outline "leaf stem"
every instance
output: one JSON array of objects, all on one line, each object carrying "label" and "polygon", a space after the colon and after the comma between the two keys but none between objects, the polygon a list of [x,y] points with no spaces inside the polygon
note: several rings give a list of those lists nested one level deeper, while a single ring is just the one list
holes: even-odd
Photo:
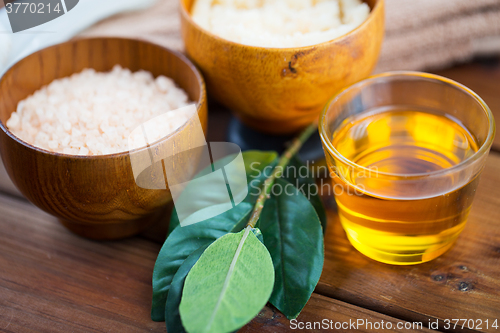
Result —
[{"label": "leaf stem", "polygon": [[301,132],[301,134],[293,140],[291,145],[287,149],[280,157],[278,164],[273,170],[272,174],[266,179],[262,187],[262,190],[256,202],[252,213],[247,225],[254,228],[260,217],[265,201],[269,198],[271,190],[276,178],[280,178],[285,168],[289,163],[291,159],[300,149],[307,140],[317,129],[317,122],[314,122]]}]

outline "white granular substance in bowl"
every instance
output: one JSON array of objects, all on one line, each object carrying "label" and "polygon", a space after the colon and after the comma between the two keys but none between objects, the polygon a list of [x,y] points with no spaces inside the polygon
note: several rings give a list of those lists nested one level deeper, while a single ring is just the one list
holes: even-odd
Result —
[{"label": "white granular substance in bowl", "polygon": [[17,111],[12,114],[6,125],[12,133],[24,141],[40,148],[59,153],[75,155],[101,155],[128,151],[128,137],[132,130],[153,117],[167,113],[168,123],[160,124],[164,135],[168,135],[184,124],[192,115],[188,108],[178,109],[191,104],[186,93],[175,85],[173,80],[164,76],[159,76],[155,79],[151,73],[146,71],[133,72],[116,65],[112,71],[103,73],[90,69],[86,69],[79,73],[66,78],[56,80],[39,90],[18,104]]},{"label": "white granular substance in bowl", "polygon": [[313,45],[332,40],[348,33],[360,25],[368,18],[370,11],[369,6],[360,0],[196,0],[191,11],[191,15],[194,21],[203,28],[222,38],[242,44],[254,46],[281,48]]}]

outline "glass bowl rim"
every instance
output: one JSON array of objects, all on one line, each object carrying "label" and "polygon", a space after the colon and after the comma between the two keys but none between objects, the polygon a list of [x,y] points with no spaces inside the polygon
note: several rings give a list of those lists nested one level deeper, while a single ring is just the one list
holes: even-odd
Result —
[{"label": "glass bowl rim", "polygon": [[488,153],[494,139],[496,130],[494,117],[490,109],[480,96],[464,85],[445,77],[439,75],[415,71],[391,71],[373,75],[369,77],[342,89],[338,92],[327,102],[320,115],[318,128],[321,139],[325,148],[325,153],[329,153],[335,158],[352,168],[370,174],[374,172],[374,170],[357,164],[345,157],[336,150],[328,136],[327,115],[330,106],[346,93],[352,90],[377,81],[381,79],[409,78],[418,79],[423,79],[443,83],[453,87],[472,97],[481,107],[487,117],[489,125],[488,134],[484,142],[478,150],[471,156],[452,167],[427,173],[405,174],[392,173],[376,171],[377,176],[383,176],[388,178],[403,179],[414,179],[432,177],[444,175],[464,169]]}]

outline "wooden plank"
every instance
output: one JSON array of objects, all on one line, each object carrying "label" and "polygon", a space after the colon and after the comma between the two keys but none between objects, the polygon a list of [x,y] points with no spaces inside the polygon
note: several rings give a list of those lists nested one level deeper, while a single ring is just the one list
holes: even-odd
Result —
[{"label": "wooden plank", "polygon": [[138,318],[147,318],[149,314],[150,282],[154,260],[159,249],[159,245],[140,239],[131,239],[120,242],[100,243],[86,240],[70,233],[53,218],[27,203],[2,196],[0,200],[1,221],[0,246],[0,327],[3,331],[22,332],[34,331],[41,332],[87,332],[93,330],[119,332],[137,332],[164,327],[149,320],[138,321]]},{"label": "wooden plank", "polygon": [[426,327],[427,322],[417,323],[403,321],[392,318],[385,315],[361,308],[336,300],[315,294],[314,293],[301,314],[295,321],[290,322],[278,311],[271,307],[266,307],[254,320],[238,332],[243,333],[269,333],[293,331],[308,332],[323,332],[328,331],[351,332],[434,332]]},{"label": "wooden plank", "polygon": [[[325,242],[325,261],[323,274],[315,292],[398,318],[413,321],[417,320],[426,322],[430,319],[461,319],[488,320],[490,324],[497,319],[500,327],[500,154],[492,153],[489,157],[478,188],[467,226],[452,249],[434,261],[416,266],[393,266],[376,262],[360,254],[349,243],[334,211],[329,210],[329,222]],[[487,329],[483,323],[482,332],[498,332],[493,327]]]},{"label": "wooden plank", "polygon": [[[490,108],[498,124],[500,120],[500,57],[482,61],[478,61],[457,66],[448,69],[436,71],[435,73],[452,79],[467,86],[478,94],[487,104]],[[497,135],[493,146],[495,150],[500,151],[500,135]]]},{"label": "wooden plank", "polygon": [[[151,279],[154,263],[161,245],[139,237],[131,238],[123,241],[103,242],[90,241],[72,234],[59,224],[56,220],[25,201],[0,195],[0,332],[140,332],[144,331],[165,332],[165,324],[150,321]],[[363,319],[375,322],[389,322],[395,326],[402,321],[318,295],[314,295],[299,318],[300,323],[326,320],[335,322]],[[267,306],[257,318],[244,328],[242,332],[283,332],[292,330],[285,317]],[[361,328],[361,332],[376,331]]]},{"label": "wooden plank", "polygon": [[[150,281],[155,258],[161,246],[139,237],[117,242],[92,242],[70,234],[54,219],[29,204],[0,195],[0,331],[23,332],[109,331],[132,332],[146,330],[164,332],[164,324],[150,321],[149,314],[151,291]],[[432,262],[413,267],[397,267],[376,263],[358,253],[348,242],[333,210],[329,212],[330,223],[326,238],[326,258],[324,272],[316,292],[341,300],[334,300],[314,294],[298,320],[303,322],[327,319],[342,321],[356,318],[379,318],[396,323],[398,319],[427,322],[429,318],[486,319],[500,318],[500,208],[500,156],[492,154],[482,179],[468,225],[455,247],[448,253]],[[497,85],[500,69],[483,68],[478,64],[470,64],[437,73],[452,78],[469,86],[481,95],[500,120],[500,102]],[[265,308],[258,317],[242,330],[250,332],[282,332],[290,329],[285,318],[271,308]],[[211,107],[210,140],[224,140],[228,114]],[[0,191],[16,193],[5,177],[0,176]],[[149,232],[151,237],[161,239],[160,232]],[[483,332],[495,332],[491,329],[486,330],[483,323]]]}]

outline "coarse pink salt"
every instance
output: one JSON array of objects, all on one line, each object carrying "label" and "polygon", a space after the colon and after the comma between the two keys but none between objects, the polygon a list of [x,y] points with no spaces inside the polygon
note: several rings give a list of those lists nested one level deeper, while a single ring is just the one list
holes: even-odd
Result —
[{"label": "coarse pink salt", "polygon": [[103,73],[90,69],[85,69],[80,73],[54,81],[19,103],[16,110],[7,122],[7,126],[12,133],[24,141],[37,147],[54,152],[75,155],[101,155],[128,151],[128,137],[134,128],[152,118],[165,113],[169,113],[169,122],[161,125],[162,136],[167,136],[185,123],[193,115],[185,106],[192,104],[185,91],[178,87],[173,80],[164,76],[153,77],[152,73],[145,71],[132,72],[115,65],[112,71]]}]

